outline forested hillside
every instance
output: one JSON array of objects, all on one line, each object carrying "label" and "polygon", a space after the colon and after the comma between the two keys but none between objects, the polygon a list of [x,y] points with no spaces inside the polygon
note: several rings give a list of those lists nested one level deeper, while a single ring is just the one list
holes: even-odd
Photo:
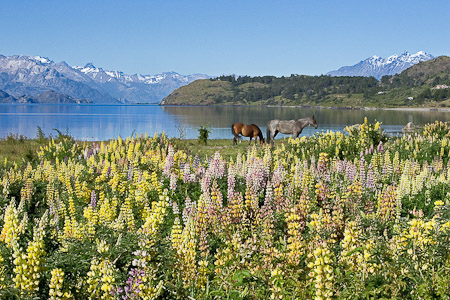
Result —
[{"label": "forested hillside", "polygon": [[346,106],[350,107],[371,106],[391,107],[402,106],[450,106],[450,89],[445,87],[450,85],[450,58],[441,56],[433,60],[422,62],[394,76],[385,76],[379,81],[373,77],[359,77],[345,76],[333,77],[325,75],[318,76],[292,75],[288,77],[262,76],[257,77],[243,76],[222,76],[205,80],[199,80],[176,90],[162,101],[161,105],[207,105],[211,104],[222,105],[301,105]]}]

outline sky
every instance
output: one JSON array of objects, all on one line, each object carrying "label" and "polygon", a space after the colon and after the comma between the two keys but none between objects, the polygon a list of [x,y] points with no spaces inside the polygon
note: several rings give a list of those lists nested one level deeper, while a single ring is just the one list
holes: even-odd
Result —
[{"label": "sky", "polygon": [[224,1],[173,1],[169,0],[153,1],[99,1],[45,1],[0,0],[1,39],[0,44],[0,55],[37,55],[47,57],[56,62],[65,61],[70,65],[84,65],[89,62],[106,70],[119,70],[129,74],[154,74],[171,71],[183,74],[203,73],[215,76],[224,74],[288,76],[292,74],[321,75],[345,65],[352,65],[373,55],[384,57],[408,51],[412,53],[422,50],[435,56],[450,55],[450,0],[418,1],[414,0],[342,1],[282,1]]}]

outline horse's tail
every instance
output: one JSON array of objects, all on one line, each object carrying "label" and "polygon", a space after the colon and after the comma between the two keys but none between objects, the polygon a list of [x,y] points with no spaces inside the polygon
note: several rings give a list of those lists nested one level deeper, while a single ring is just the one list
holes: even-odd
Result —
[{"label": "horse's tail", "polygon": [[270,144],[270,137],[271,139],[270,132],[270,127],[268,124],[267,129],[267,137],[266,135],[267,144]]},{"label": "horse's tail", "polygon": [[234,124],[232,124],[231,127],[231,131],[234,137],[235,135],[236,137],[236,134],[234,130]]}]

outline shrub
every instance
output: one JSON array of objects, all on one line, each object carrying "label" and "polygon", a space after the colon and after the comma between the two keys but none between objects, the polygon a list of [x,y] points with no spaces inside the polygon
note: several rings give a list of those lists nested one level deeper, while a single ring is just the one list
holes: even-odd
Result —
[{"label": "shrub", "polygon": [[208,125],[204,126],[202,124],[198,130],[199,131],[199,135],[198,139],[200,143],[206,145],[208,140],[209,134],[211,131],[211,130]]}]

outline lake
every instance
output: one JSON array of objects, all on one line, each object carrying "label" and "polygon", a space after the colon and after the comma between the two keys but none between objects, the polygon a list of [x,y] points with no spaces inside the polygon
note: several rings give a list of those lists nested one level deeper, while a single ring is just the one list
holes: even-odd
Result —
[{"label": "lake", "polygon": [[[221,138],[232,139],[231,124],[235,122],[254,123],[260,126],[265,135],[267,121],[274,119],[288,119],[301,118],[314,115],[319,125],[317,130],[311,127],[305,129],[301,135],[310,136],[317,132],[329,130],[339,131],[344,130],[345,126],[363,122],[365,116],[371,121],[377,120],[383,122],[382,126],[386,131],[394,134],[401,131],[407,122],[412,122],[417,125],[422,125],[436,120],[450,121],[450,113],[439,111],[408,111],[386,110],[348,110],[316,108],[281,107],[225,106],[169,106],[147,105],[93,105],[19,104],[0,104],[0,138],[4,138],[9,134],[16,134],[28,137],[36,137],[37,126],[41,127],[45,134],[57,135],[54,128],[67,132],[78,140],[107,140],[120,136],[124,137],[134,134],[147,133],[152,136],[155,132],[160,133],[164,132],[168,137],[183,137],[191,139],[197,138],[199,126],[209,125],[211,129],[210,138],[215,139]],[[287,135],[278,134],[277,138],[281,138]]]}]

